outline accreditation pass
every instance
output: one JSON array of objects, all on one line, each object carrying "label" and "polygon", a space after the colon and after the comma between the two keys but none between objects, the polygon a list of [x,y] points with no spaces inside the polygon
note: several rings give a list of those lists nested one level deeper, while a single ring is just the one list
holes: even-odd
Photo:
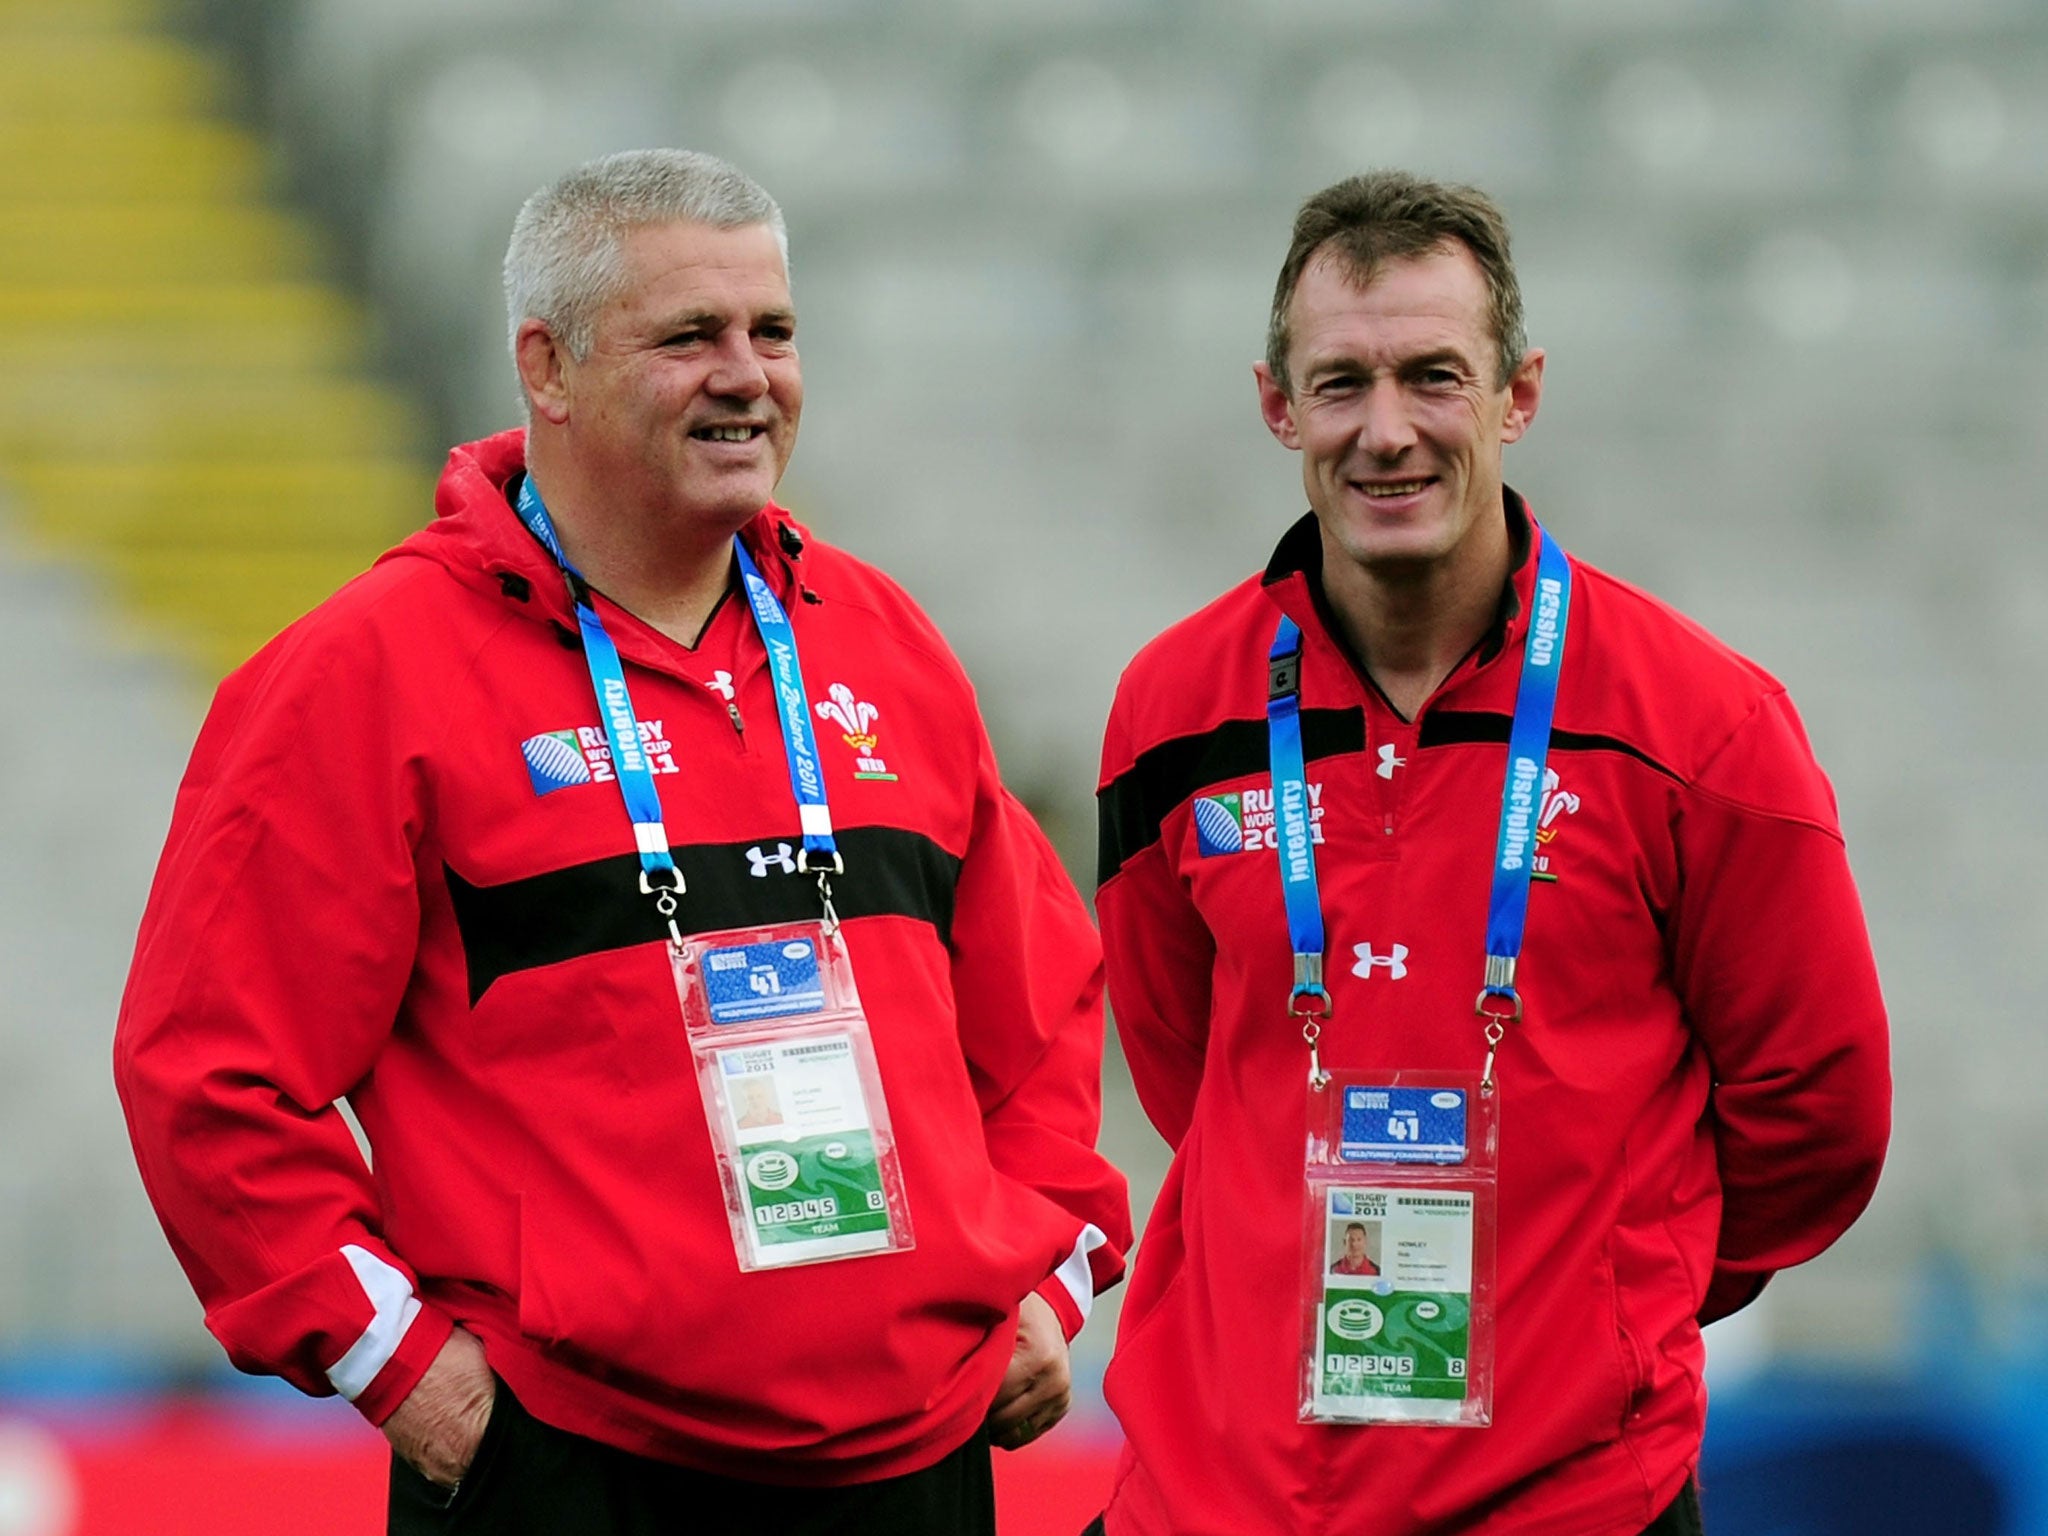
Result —
[{"label": "accreditation pass", "polygon": [[1470,1356],[1474,1197],[1470,1191],[1438,1186],[1399,1188],[1334,1184],[1323,1187],[1324,1245],[1315,1336],[1318,1344],[1313,1406],[1316,1417],[1371,1420],[1457,1420],[1466,1395]]},{"label": "accreditation pass", "polygon": [[759,1266],[808,1262],[877,1251],[890,1247],[890,1223],[872,1125],[853,1038],[844,1032],[820,1032],[717,1049],[726,1134],[747,1210],[750,1257]]}]

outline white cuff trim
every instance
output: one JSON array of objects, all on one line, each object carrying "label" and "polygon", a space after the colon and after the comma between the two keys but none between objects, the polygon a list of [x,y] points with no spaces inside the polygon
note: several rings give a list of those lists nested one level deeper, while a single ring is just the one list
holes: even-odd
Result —
[{"label": "white cuff trim", "polygon": [[1073,1301],[1084,1323],[1091,1313],[1095,1290],[1089,1254],[1108,1245],[1106,1235],[1092,1223],[1084,1226],[1071,1253],[1060,1265],[1054,1273]]},{"label": "white cuff trim", "polygon": [[360,1245],[350,1244],[341,1248],[372,1306],[375,1315],[361,1336],[326,1373],[335,1390],[346,1400],[355,1401],[391,1359],[422,1309],[403,1273]]}]

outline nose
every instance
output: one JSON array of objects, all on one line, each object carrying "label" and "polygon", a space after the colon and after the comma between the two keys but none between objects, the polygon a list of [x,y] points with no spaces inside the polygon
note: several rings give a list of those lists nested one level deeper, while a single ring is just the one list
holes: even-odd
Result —
[{"label": "nose", "polygon": [[706,389],[716,396],[751,401],[761,397],[768,392],[768,376],[749,334],[741,327],[729,327],[720,337],[714,366],[706,381]]},{"label": "nose", "polygon": [[1383,377],[1374,381],[1364,394],[1358,436],[1359,448],[1367,454],[1382,461],[1395,461],[1417,442],[1417,436],[1404,394],[1397,381]]}]

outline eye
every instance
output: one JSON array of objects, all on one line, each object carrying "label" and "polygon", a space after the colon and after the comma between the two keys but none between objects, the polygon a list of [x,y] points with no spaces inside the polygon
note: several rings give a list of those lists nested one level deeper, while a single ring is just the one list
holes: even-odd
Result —
[{"label": "eye", "polygon": [[1317,396],[1326,398],[1343,396],[1357,391],[1364,382],[1359,374],[1348,372],[1338,372],[1321,376],[1312,382],[1311,392]]},{"label": "eye", "polygon": [[1410,376],[1411,382],[1418,388],[1428,391],[1448,391],[1463,388],[1469,381],[1468,372],[1462,367],[1453,363],[1432,363],[1418,368]]}]

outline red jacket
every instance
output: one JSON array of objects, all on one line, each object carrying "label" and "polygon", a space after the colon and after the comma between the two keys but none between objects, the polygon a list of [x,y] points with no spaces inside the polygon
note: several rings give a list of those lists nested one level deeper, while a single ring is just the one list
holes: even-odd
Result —
[{"label": "red jacket", "polygon": [[[792,616],[814,704],[841,686],[877,710],[860,745],[816,723],[846,871],[834,887],[897,1134],[917,1246],[909,1252],[748,1275],[739,1272],[657,912],[638,888],[638,864],[561,575],[506,504],[524,442],[513,432],[454,452],[437,494],[438,518],[225,681],[196,746],[143,925],[116,1040],[117,1076],[146,1185],[217,1335],[238,1367],[345,1394],[375,1423],[402,1401],[457,1321],[484,1337],[491,1362],[542,1420],[636,1452],[762,1481],[832,1484],[899,1474],[934,1462],[974,1432],[1010,1359],[1018,1301],[1036,1287],[1075,1330],[1090,1296],[1119,1275],[1130,1226],[1122,1179],[1093,1149],[1099,1113],[1100,956],[1085,910],[1030,816],[1004,790],[965,675],[927,619],[893,583],[767,508],[743,534]],[[818,916],[816,882],[788,870],[799,827],[763,649],[742,601],[725,602],[693,652],[600,602],[625,667],[686,889],[685,932]],[[375,1150],[373,1178],[332,1102],[346,1095]]]},{"label": "red jacket", "polygon": [[[1890,1088],[1882,1001],[1830,794],[1781,685],[1649,596],[1576,561],[1572,605],[1519,988],[1528,1011],[1502,1045],[1496,1416],[1489,1429],[1305,1426],[1296,1421],[1306,1045],[1285,1011],[1292,970],[1272,828],[1265,715],[1268,648],[1283,610],[1303,628],[1302,701],[1334,1015],[1322,1039],[1326,1064],[1477,1072],[1485,1052],[1473,1004],[1483,979],[1487,899],[1534,563],[1519,502],[1509,501],[1524,551],[1497,629],[1407,723],[1361,675],[1321,612],[1319,535],[1312,517],[1287,534],[1268,569],[1153,641],[1125,672],[1107,731],[1102,782],[1101,916],[1114,1012],[1143,1105],[1176,1154],[1141,1247],[1106,1388],[1128,1438],[1109,1534],[1635,1536],[1678,1492],[1697,1460],[1705,1413],[1699,1323],[1747,1302],[1774,1270],[1812,1258],[1848,1226],[1873,1192],[1888,1132]],[[1242,823],[1246,851],[1204,853],[1191,807],[1206,796]]]}]

